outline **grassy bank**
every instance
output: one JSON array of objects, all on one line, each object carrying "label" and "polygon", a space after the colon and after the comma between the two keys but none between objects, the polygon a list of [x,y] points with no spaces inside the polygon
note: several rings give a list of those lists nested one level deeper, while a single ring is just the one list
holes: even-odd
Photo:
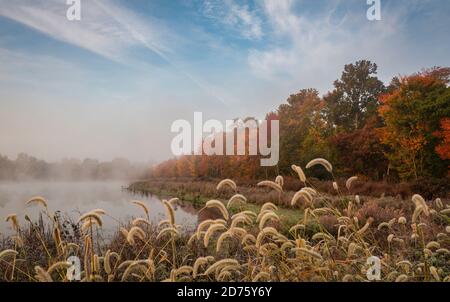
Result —
[{"label": "grassy bank", "polygon": [[[236,185],[233,181],[203,183],[185,182],[175,184],[160,180],[158,184],[136,183],[130,189],[160,195],[177,196],[186,201],[191,200],[206,210],[216,213],[202,222],[193,233],[184,233],[175,218],[174,207],[179,201],[175,199],[163,202],[167,216],[157,224],[150,222],[150,210],[144,202],[132,201],[130,207],[140,207],[142,214],[126,225],[120,224],[112,241],[102,241],[103,216],[108,215],[103,209],[95,209],[83,214],[75,221],[67,221],[56,212],[50,212],[46,200],[41,197],[32,198],[26,204],[41,207],[42,218],[37,222],[12,214],[6,218],[15,234],[0,242],[0,281],[68,281],[68,256],[76,256],[80,261],[81,280],[86,281],[191,281],[294,281],[328,281],[367,282],[368,258],[375,256],[381,261],[380,280],[393,282],[418,281],[450,281],[450,205],[448,200],[427,200],[417,194],[408,200],[383,197],[374,199],[345,194],[336,186],[337,195],[333,196],[320,192],[305,180],[307,187],[294,194],[283,189],[283,179],[278,177],[278,182],[264,182],[266,189]],[[347,191],[351,191],[351,181],[347,186]]]},{"label": "grassy bank", "polygon": [[[406,200],[398,196],[394,197],[388,196],[383,192],[381,197],[352,195],[347,189],[339,189],[337,193],[333,188],[332,182],[315,182],[310,185],[316,189],[320,194],[314,198],[315,207],[326,207],[330,206],[345,210],[350,203],[355,204],[355,196],[357,196],[361,207],[353,214],[362,221],[366,221],[368,217],[373,217],[376,224],[406,215],[413,213],[413,207],[410,196]],[[192,203],[195,207],[199,209],[205,206],[206,202],[212,199],[220,200],[225,204],[233,194],[232,190],[225,190],[217,191],[216,187],[220,180],[201,180],[190,178],[152,178],[147,180],[132,183],[128,189],[135,192],[155,195],[161,198],[169,198],[176,197],[183,201]],[[253,182],[243,182],[242,185],[237,184],[237,192],[247,197],[247,203],[239,208],[231,207],[229,211],[233,214],[239,211],[248,210],[258,213],[263,205],[267,203],[275,203],[278,207],[276,212],[280,218],[279,224],[280,232],[286,234],[290,227],[299,223],[304,217],[304,211],[309,207],[303,203],[292,206],[291,201],[295,194],[295,191],[288,190],[293,188],[298,189],[299,180],[284,185],[288,189],[281,194],[276,191],[258,187]],[[319,230],[321,225],[325,225],[329,232],[337,233],[337,220],[327,215],[323,215],[318,219],[318,223],[311,223],[307,225],[307,233],[313,234]],[[364,181],[352,184],[352,193],[357,188],[366,188],[375,186],[374,184],[364,185]],[[449,219],[444,216],[440,218],[446,223],[450,223]],[[449,202],[449,198],[442,198],[444,203]],[[345,187],[345,182],[338,187]],[[383,187],[378,184],[378,188]]]},{"label": "grassy bank", "polygon": [[[155,195],[161,198],[165,198],[169,199],[174,197],[178,198],[184,202],[189,202],[199,209],[205,206],[206,202],[212,199],[220,200],[225,204],[233,194],[229,191],[217,192],[216,187],[218,182],[210,181],[186,180],[188,179],[180,180],[159,179],[155,178],[149,180],[132,183],[128,188],[132,192]],[[239,211],[249,210],[258,213],[265,202],[271,202],[278,205],[277,213],[280,217],[280,227],[283,232],[287,232],[291,226],[295,224],[302,219],[303,213],[302,209],[289,207],[289,202],[295,192],[287,192],[281,196],[277,193],[254,187],[246,186],[238,187],[238,191],[242,194],[246,196],[248,202],[238,208],[234,207],[230,209],[231,214],[235,214]]]}]

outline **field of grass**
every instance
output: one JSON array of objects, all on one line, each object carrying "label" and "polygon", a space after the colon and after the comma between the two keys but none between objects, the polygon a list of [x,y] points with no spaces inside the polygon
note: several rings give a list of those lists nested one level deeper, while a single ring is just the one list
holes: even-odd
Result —
[{"label": "field of grass", "polygon": [[[370,260],[374,256],[380,259],[381,281],[450,281],[450,204],[444,199],[426,200],[416,193],[408,201],[390,197],[378,198],[364,198],[353,194],[352,189],[358,179],[351,178],[342,186],[337,183],[331,184],[337,194],[324,194],[308,180],[300,167],[292,166],[303,188],[296,192],[284,192],[284,178],[280,176],[274,181],[264,181],[255,186],[242,189],[229,179],[202,190],[212,190],[207,196],[216,195],[215,200],[196,195],[192,196],[201,208],[200,213],[209,212],[193,233],[187,233],[176,223],[173,206],[180,201],[176,197],[164,202],[168,217],[156,225],[149,221],[149,208],[142,202],[134,201],[129,205],[140,207],[143,214],[126,225],[118,225],[114,238],[107,242],[101,238],[102,217],[109,214],[101,209],[95,209],[80,216],[77,221],[66,220],[58,213],[49,212],[45,198],[36,196],[27,203],[42,207],[42,218],[36,222],[25,216],[26,225],[19,225],[19,217],[13,213],[6,218],[16,233],[0,242],[0,279],[4,281],[68,281],[73,271],[68,259],[71,255],[80,258],[80,278],[84,281],[190,281],[347,281],[360,282],[367,281],[373,267]],[[331,172],[333,167],[325,159],[311,162]],[[258,193],[263,202],[251,202],[246,193],[253,199]],[[170,189],[157,193],[171,195]],[[185,193],[182,200],[190,200]]]},{"label": "field of grass", "polygon": [[[219,192],[216,190],[217,182],[209,181],[202,181],[190,180],[186,181],[180,180],[176,181],[164,179],[155,179],[153,180],[137,182],[130,185],[128,190],[136,193],[151,194],[165,199],[175,198],[193,204],[196,208],[200,209],[205,206],[208,201],[212,199],[219,200],[226,204],[231,194],[229,190],[222,190]],[[289,201],[293,196],[295,192],[286,192],[281,196],[275,192],[268,191],[262,188],[241,186],[239,190],[246,198],[247,202],[238,207],[232,206],[229,213],[235,214],[239,211],[249,210],[258,213],[265,202],[272,202],[278,206],[277,214],[280,215],[280,220],[281,228],[287,232],[289,228],[302,218],[302,212],[289,206]],[[210,210],[207,214],[211,214]]]}]

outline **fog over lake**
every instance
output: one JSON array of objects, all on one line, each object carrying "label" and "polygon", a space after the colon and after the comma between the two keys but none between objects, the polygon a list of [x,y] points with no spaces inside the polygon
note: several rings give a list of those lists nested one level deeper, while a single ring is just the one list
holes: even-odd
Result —
[{"label": "fog over lake", "polygon": [[[166,218],[166,210],[160,199],[155,196],[146,196],[139,194],[134,194],[122,188],[127,186],[127,182],[112,181],[108,182],[0,182],[0,235],[11,233],[11,225],[4,220],[8,214],[14,213],[18,215],[19,221],[23,226],[25,221],[24,217],[27,213],[33,221],[37,220],[42,209],[39,205],[26,205],[26,201],[35,196],[43,196],[48,202],[50,212],[61,211],[62,215],[67,215],[76,220],[79,215],[93,209],[102,208],[107,214],[104,218],[104,234],[109,235],[117,229],[121,223],[125,223],[136,217],[146,217],[141,208],[130,203],[131,200],[140,200],[146,203],[150,210],[150,220],[156,223]],[[175,205],[176,223],[188,229],[195,227],[197,220],[197,211],[188,204]]]}]

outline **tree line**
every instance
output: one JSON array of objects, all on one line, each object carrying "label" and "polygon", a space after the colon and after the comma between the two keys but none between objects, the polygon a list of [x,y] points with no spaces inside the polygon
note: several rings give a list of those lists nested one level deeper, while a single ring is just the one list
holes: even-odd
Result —
[{"label": "tree line", "polygon": [[[304,166],[312,159],[319,157],[328,158],[334,165],[334,175],[344,177],[355,175],[364,176],[372,180],[406,181],[429,177],[436,178],[450,177],[450,68],[437,67],[429,68],[408,76],[395,76],[387,86],[377,76],[377,64],[366,60],[362,60],[345,66],[340,78],[333,83],[334,88],[323,96],[314,88],[302,89],[297,93],[292,95],[274,111],[267,114],[266,119],[278,119],[280,124],[280,160],[276,167],[260,167],[259,156],[202,156],[186,155],[168,160],[156,166],[152,171],[152,175],[159,177],[215,177],[246,178],[255,179],[272,177],[278,174],[290,175],[292,164]],[[317,178],[327,178],[327,174],[318,169],[310,172]]]},{"label": "tree line", "polygon": [[101,162],[95,159],[64,159],[59,162],[50,163],[36,158],[24,153],[20,153],[14,161],[5,156],[0,155],[0,181],[42,180],[65,180],[69,181],[86,180],[118,180],[137,179],[145,176],[149,169],[147,165],[134,164],[126,159],[119,158],[106,162]]}]

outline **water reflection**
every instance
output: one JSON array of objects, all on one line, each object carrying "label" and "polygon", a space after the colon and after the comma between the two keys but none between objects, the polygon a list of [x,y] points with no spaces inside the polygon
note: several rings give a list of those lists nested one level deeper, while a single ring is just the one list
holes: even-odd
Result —
[{"label": "water reflection", "polygon": [[[29,182],[25,183],[0,183],[0,234],[8,234],[12,231],[10,225],[3,220],[9,213],[16,213],[21,223],[24,224],[24,215],[28,214],[34,221],[38,219],[40,210],[39,206],[26,206],[25,202],[32,196],[42,196],[47,199],[50,212],[54,212],[59,210],[62,214],[75,219],[82,213],[99,208],[104,209],[108,215],[104,217],[104,232],[111,233],[115,231],[120,223],[125,223],[136,217],[145,217],[141,209],[131,204],[130,200],[137,199],[146,203],[150,210],[150,220],[156,223],[166,218],[166,209],[158,197],[148,194],[137,194],[123,189],[124,183],[118,182]],[[183,226],[187,230],[194,229],[198,221],[197,210],[189,203],[180,202],[175,207],[176,223]]]}]

